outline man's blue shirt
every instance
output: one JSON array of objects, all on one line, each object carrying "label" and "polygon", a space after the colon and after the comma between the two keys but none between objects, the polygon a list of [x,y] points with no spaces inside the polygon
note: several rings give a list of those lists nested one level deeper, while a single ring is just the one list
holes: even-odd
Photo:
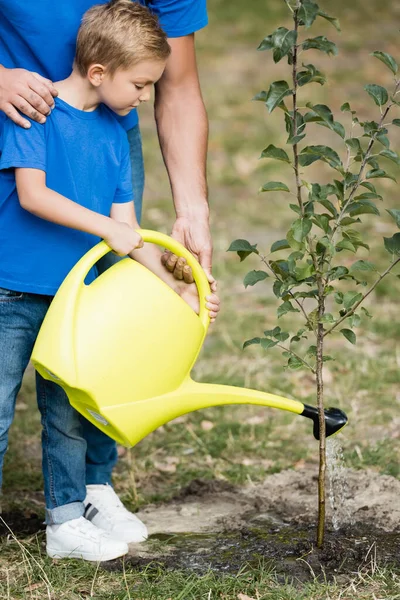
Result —
[{"label": "man's blue shirt", "polygon": [[[76,37],[82,16],[93,5],[106,3],[108,0],[0,0],[0,64],[8,68],[24,68],[38,73],[54,81],[64,79],[71,73],[75,50]],[[181,37],[194,32],[207,25],[206,0],[139,0],[141,4],[147,5],[160,19],[160,24],[169,37]],[[138,121],[136,109],[123,119],[123,127],[128,130],[135,126]]]},{"label": "man's blue shirt", "polygon": [[[76,262],[99,240],[96,236],[51,223],[32,214],[21,207],[17,196],[14,167],[36,168],[45,172],[47,187],[98,213],[109,216],[112,203],[123,203],[133,200],[132,179],[127,134],[107,108],[101,105],[93,112],[81,111],[56,98],[54,109],[44,125],[32,121],[30,130],[23,129],[7,118],[3,130],[3,150],[0,161],[0,287],[23,292],[53,295]],[[89,280],[95,276],[92,272]]]}]

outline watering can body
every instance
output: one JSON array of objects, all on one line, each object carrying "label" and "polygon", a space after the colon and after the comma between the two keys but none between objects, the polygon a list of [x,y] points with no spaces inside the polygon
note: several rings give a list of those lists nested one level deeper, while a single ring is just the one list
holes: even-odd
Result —
[{"label": "watering can body", "polygon": [[91,249],[73,268],[59,289],[49,309],[38,336],[31,358],[36,369],[44,378],[54,381],[63,387],[72,405],[91,422],[122,445],[133,446],[156,428],[178,416],[201,408],[223,404],[249,403],[272,406],[307,416],[305,406],[300,402],[261,392],[228,386],[195,383],[190,377],[190,373],[202,346],[210,320],[205,305],[205,297],[210,291],[206,275],[191,254],[177,242],[162,234],[141,229],[142,236],[145,241],[159,244],[186,258],[192,269],[200,298],[200,311],[199,316],[166,284],[145,267],[129,258],[119,261],[89,284],[85,285],[85,277],[93,265],[111,249],[103,241]]}]

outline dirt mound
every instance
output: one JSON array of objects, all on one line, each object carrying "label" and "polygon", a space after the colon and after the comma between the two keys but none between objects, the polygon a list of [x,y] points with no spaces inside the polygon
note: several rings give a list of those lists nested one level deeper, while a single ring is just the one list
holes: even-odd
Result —
[{"label": "dirt mound", "polygon": [[[262,483],[236,488],[224,481],[205,481],[195,480],[168,504],[150,505],[137,514],[148,526],[150,533],[202,533],[238,529],[245,527],[255,519],[259,522],[263,519],[283,524],[288,523],[315,524],[317,512],[317,468],[314,466],[296,471],[288,470],[269,476]],[[338,493],[333,494],[333,507],[328,501],[327,512],[327,523],[332,522],[333,516],[339,527],[356,522],[373,526],[384,531],[400,531],[400,481],[390,476],[383,476],[371,470],[359,471],[347,468]]]}]

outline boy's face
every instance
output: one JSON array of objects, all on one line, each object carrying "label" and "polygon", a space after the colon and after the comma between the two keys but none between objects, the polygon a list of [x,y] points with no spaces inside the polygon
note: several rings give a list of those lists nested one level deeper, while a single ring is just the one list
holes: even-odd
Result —
[{"label": "boy's face", "polygon": [[146,60],[138,63],[128,69],[119,69],[111,76],[105,71],[98,89],[99,99],[111,109],[119,115],[123,116],[128,114],[132,109],[137,107],[141,102],[145,102],[150,99],[152,86],[159,80],[165,68],[166,62],[158,60]]}]

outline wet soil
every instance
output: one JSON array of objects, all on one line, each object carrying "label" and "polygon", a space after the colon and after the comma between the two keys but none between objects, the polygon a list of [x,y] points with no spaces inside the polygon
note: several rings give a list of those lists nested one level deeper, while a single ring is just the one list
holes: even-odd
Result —
[{"label": "wet soil", "polygon": [[[194,480],[168,503],[147,506],[137,514],[148,526],[150,536],[147,542],[130,546],[130,554],[124,559],[124,568],[140,568],[153,564],[169,570],[184,569],[201,575],[211,569],[216,572],[234,574],[244,568],[257,567],[261,561],[281,579],[301,583],[317,577],[328,580],[335,578],[349,579],[361,570],[372,572],[376,567],[391,566],[400,576],[400,481],[392,477],[382,476],[372,470],[358,471],[347,468],[345,485],[334,507],[327,506],[327,529],[324,547],[320,550],[316,548],[316,521],[317,509],[315,464],[296,471],[285,471],[268,477],[261,483],[238,488],[223,480],[206,481]],[[3,519],[16,537],[30,536],[44,529],[42,516],[33,512],[23,513],[16,509],[3,513],[0,523],[0,537],[9,536],[10,532]],[[105,569],[122,570],[123,562],[119,560],[104,564]],[[332,525],[333,515],[340,528],[336,531]]]}]

